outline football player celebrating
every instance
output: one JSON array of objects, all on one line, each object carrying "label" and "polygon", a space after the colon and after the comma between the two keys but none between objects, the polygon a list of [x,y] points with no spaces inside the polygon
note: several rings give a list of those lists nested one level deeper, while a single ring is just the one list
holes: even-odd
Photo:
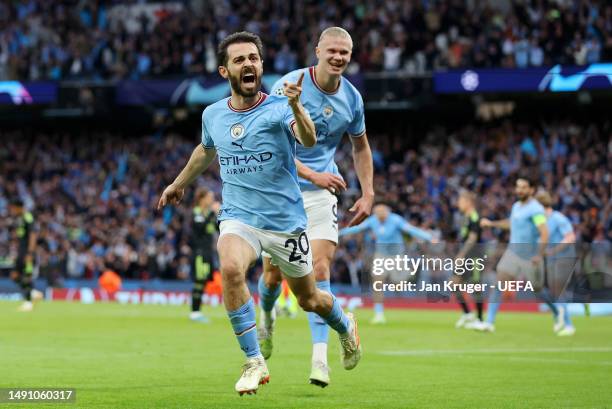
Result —
[{"label": "football player celebrating", "polygon": [[218,215],[220,234],[217,247],[223,284],[223,300],[237,340],[247,359],[242,374],[234,388],[240,395],[255,393],[260,385],[268,382],[270,378],[267,366],[258,346],[255,306],[246,282],[246,272],[264,250],[271,256],[272,262],[281,268],[301,307],[306,311],[315,312],[339,334],[345,369],[353,369],[361,358],[361,347],[353,314],[345,314],[333,295],[316,288],[312,265],[312,254],[306,231],[307,221],[298,182],[295,155],[296,142],[309,147],[316,143],[315,127],[300,101],[303,77],[285,86],[286,98],[267,95],[260,91],[263,73],[262,44],[260,38],[252,33],[240,32],[226,37],[219,45],[219,73],[231,84],[231,96],[207,107],[202,116],[202,143],[195,148],[187,164],[171,185],[165,188],[157,207],[180,203],[186,187],[218,157],[223,185],[222,196],[222,207]]},{"label": "football player celebrating", "polygon": [[[301,102],[309,113],[316,127],[317,144],[311,149],[297,146],[297,167],[308,223],[307,231],[312,247],[316,285],[320,290],[330,293],[330,269],[338,241],[337,197],[333,194],[346,189],[346,184],[339,173],[334,157],[337,147],[345,134],[349,135],[353,148],[353,157],[356,171],[361,187],[362,195],[349,210],[355,214],[348,225],[353,226],[359,224],[370,215],[374,197],[372,156],[366,135],[363,100],[357,89],[342,75],[350,63],[353,44],[351,37],[347,31],[339,27],[329,27],[321,33],[316,50],[318,65],[288,73],[273,86],[273,94],[282,95],[286,83],[295,81],[305,74],[302,86]],[[262,353],[267,360],[272,354],[272,336],[275,322],[274,305],[281,290],[281,269],[264,253],[264,272],[259,282],[263,324],[259,328],[259,340]],[[323,319],[315,313],[309,313],[308,318],[311,331],[313,348],[310,380],[312,384],[324,387],[330,383],[327,359],[328,327]]]}]

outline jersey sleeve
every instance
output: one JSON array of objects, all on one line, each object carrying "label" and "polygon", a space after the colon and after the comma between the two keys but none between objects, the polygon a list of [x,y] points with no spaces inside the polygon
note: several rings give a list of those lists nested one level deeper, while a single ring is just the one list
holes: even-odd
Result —
[{"label": "jersey sleeve", "polygon": [[354,117],[347,130],[348,134],[352,137],[360,137],[364,135],[366,131],[365,125],[364,104],[361,95],[357,92],[357,98],[353,113]]},{"label": "jersey sleeve", "polygon": [[208,116],[204,114],[206,114],[206,110],[205,110],[202,115],[202,146],[206,149],[213,149],[215,148],[214,143],[210,134],[210,130],[208,125],[206,119]]},{"label": "jersey sleeve", "polygon": [[288,135],[295,139],[299,144],[299,140],[296,137],[294,129],[294,126],[296,122],[292,109],[285,103],[282,113],[283,117],[282,120],[282,124],[283,128]]},{"label": "jersey sleeve", "polygon": [[538,227],[543,224],[547,224],[547,219],[546,217],[544,208],[538,203],[537,203],[533,205],[533,206],[530,213],[530,217],[535,226]]}]

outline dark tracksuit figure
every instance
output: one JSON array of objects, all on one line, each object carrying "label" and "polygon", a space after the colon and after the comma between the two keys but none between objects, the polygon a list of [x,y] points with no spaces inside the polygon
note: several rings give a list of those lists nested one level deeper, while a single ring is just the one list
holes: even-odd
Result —
[{"label": "dark tracksuit figure", "polygon": [[37,237],[37,229],[34,216],[31,212],[25,210],[23,203],[19,200],[14,200],[10,205],[11,215],[14,219],[15,232],[18,242],[18,251],[14,270],[12,274],[13,279],[21,288],[22,294],[24,298],[24,303],[19,309],[23,311],[32,311],[32,302],[33,278],[32,278]]},{"label": "dark tracksuit figure", "polygon": [[205,322],[208,321],[200,311],[204,287],[207,281],[212,279],[212,267],[215,244],[214,240],[218,229],[217,225],[216,212],[218,208],[218,202],[214,202],[214,193],[203,188],[196,193],[195,204],[192,213],[191,243],[192,253],[191,273],[193,281],[191,309],[191,313],[190,318],[195,321]]}]

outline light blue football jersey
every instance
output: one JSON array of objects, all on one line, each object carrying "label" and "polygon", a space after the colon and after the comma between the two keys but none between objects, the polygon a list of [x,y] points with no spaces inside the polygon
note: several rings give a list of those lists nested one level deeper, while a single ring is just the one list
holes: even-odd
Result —
[{"label": "light blue football jersey", "polygon": [[393,253],[400,251],[404,248],[404,243],[403,234],[407,234],[426,241],[431,241],[433,237],[429,232],[414,226],[409,223],[398,214],[392,213],[382,222],[374,215],[367,218],[360,225],[344,228],[339,231],[339,236],[343,236],[362,232],[369,230],[374,233],[377,252],[387,252]]},{"label": "light blue football jersey", "polygon": [[[569,219],[561,213],[557,211],[553,211],[547,218],[547,225],[549,232],[549,247],[555,247],[562,242],[565,235],[573,231],[572,225]],[[557,254],[556,257],[575,257],[575,249],[574,245],[568,245],[562,252]]]},{"label": "light blue football jersey", "polygon": [[531,198],[525,203],[518,201],[513,204],[510,217],[510,243],[513,250],[516,254],[524,258],[532,257],[537,251],[537,245],[539,238],[539,233],[538,226],[546,221],[544,208],[535,198]]},{"label": "light blue football jersey", "polygon": [[262,92],[258,101],[250,109],[238,110],[232,108],[230,98],[226,98],[207,107],[202,114],[202,145],[206,148],[215,148],[217,152],[223,186],[222,191],[223,202],[218,220],[237,220],[255,228],[286,233],[297,233],[305,230],[307,223],[302,197],[299,187],[294,159],[296,143],[292,128],[294,116],[285,98],[267,95]]},{"label": "light blue football jersey", "polygon": [[[321,89],[315,79],[315,66],[289,72],[272,86],[272,94],[283,96],[283,82],[296,83],[301,73],[305,73],[302,86],[301,102],[309,114],[315,125],[317,136],[317,144],[312,148],[297,147],[297,159],[316,172],[328,172],[333,174],[340,175],[338,168],[334,160],[336,149],[345,133],[353,137],[362,137],[365,133],[365,121],[363,100],[359,92],[346,78],[342,77],[338,88],[335,92],[329,93]],[[300,187],[303,191],[320,189],[320,188],[305,179],[299,178]]]},{"label": "light blue football jersey", "polygon": [[569,219],[561,213],[557,211],[553,211],[547,219],[547,224],[549,232],[549,242],[552,244],[557,244],[562,242],[565,235],[572,232],[573,228],[571,223]]}]

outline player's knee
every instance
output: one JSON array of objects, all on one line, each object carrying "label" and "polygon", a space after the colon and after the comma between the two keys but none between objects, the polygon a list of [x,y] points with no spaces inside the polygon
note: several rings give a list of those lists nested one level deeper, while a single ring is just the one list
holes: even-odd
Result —
[{"label": "player's knee", "polygon": [[226,260],[221,262],[220,269],[224,281],[225,281],[229,284],[242,281],[243,279],[244,273],[241,268],[240,264],[235,260]]},{"label": "player's knee", "polygon": [[307,295],[309,296],[301,296],[298,298],[298,302],[300,306],[303,310],[307,312],[311,312],[315,311],[318,305],[318,303],[316,297],[312,295]]},{"label": "player's knee", "polygon": [[330,276],[330,265],[329,260],[325,259],[315,261],[313,268],[314,275],[316,281],[320,281],[329,280]]}]

